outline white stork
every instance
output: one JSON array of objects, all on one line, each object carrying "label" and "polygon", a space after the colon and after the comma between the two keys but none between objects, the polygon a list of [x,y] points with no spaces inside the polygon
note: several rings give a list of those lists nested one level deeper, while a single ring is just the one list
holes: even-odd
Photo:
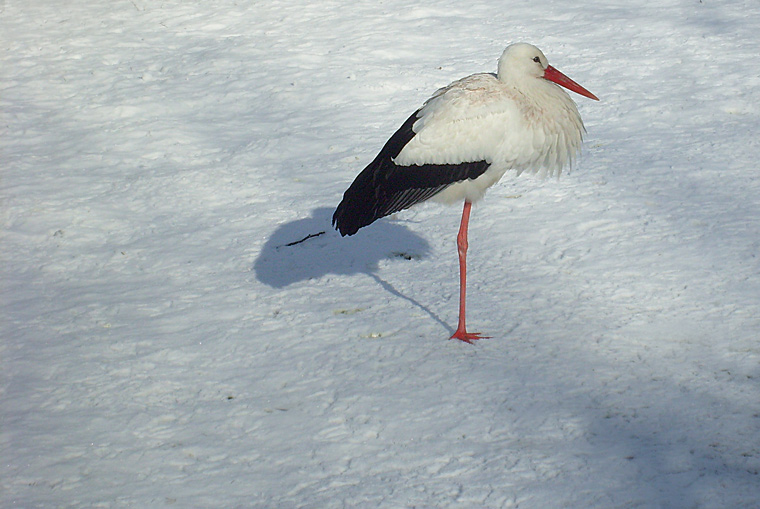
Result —
[{"label": "white stork", "polygon": [[466,261],[468,224],[472,203],[477,200],[510,169],[515,169],[518,175],[525,170],[559,175],[563,167],[570,164],[580,149],[585,130],[575,103],[559,85],[586,97],[597,100],[596,96],[548,64],[547,58],[537,47],[523,42],[507,46],[498,62],[498,74],[481,73],[468,76],[440,89],[404,122],[369,165],[359,174],[345,193],[333,216],[333,224],[342,236],[351,235],[378,219],[432,198],[445,203],[464,201],[464,208],[457,240],[460,268],[460,299],[458,327],[451,337],[470,343],[486,336],[466,331]]}]

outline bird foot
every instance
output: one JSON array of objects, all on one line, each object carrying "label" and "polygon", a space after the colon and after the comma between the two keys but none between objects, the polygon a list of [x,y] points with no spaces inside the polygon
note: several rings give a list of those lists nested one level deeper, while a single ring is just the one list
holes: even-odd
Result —
[{"label": "bird foot", "polygon": [[456,330],[456,332],[449,339],[458,339],[465,342],[469,344],[474,344],[474,342],[480,339],[489,339],[489,336],[484,336],[480,333],[472,333],[468,332],[463,328]]}]

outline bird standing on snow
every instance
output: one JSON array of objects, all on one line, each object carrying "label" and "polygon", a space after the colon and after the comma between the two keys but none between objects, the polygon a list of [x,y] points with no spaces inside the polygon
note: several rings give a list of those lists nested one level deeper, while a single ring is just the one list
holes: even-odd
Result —
[{"label": "bird standing on snow", "polygon": [[458,326],[452,337],[470,343],[485,336],[467,331],[465,322],[467,230],[472,202],[477,200],[510,169],[539,171],[550,175],[559,174],[564,166],[570,164],[580,149],[584,127],[575,103],[559,85],[595,101],[599,98],[551,66],[542,52],[531,44],[517,43],[507,47],[498,61],[498,74],[480,73],[459,80],[437,91],[421,108],[411,115],[388,141],[376,157],[357,177],[345,193],[333,216],[333,224],[342,235],[351,235],[378,219],[432,198],[445,203],[465,201],[457,242],[460,265],[460,302]]}]

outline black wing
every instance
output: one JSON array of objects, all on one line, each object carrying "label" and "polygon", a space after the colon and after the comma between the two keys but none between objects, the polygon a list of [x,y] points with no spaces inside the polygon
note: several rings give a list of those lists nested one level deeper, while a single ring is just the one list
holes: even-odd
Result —
[{"label": "black wing", "polygon": [[418,118],[419,109],[407,119],[388,141],[376,157],[357,177],[345,193],[333,216],[332,223],[343,236],[355,234],[359,229],[370,224],[380,218],[410,207],[428,199],[454,183],[468,179],[475,179],[484,173],[491,164],[485,161],[467,162],[456,164],[430,164],[407,166],[396,165],[393,160],[415,135],[412,126]]}]

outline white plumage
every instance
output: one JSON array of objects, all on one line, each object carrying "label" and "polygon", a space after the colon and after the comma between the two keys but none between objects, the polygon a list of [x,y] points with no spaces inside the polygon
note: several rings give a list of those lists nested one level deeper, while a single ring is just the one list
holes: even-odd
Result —
[{"label": "white plumage", "polygon": [[[532,45],[522,43],[509,46],[499,59],[498,74],[483,73],[469,76],[438,90],[422,107],[412,128],[415,135],[393,160],[397,165],[406,166],[430,164],[459,164],[464,162],[485,161],[490,164],[488,170],[478,178],[453,184],[432,199],[448,203],[463,200],[476,201],[511,168],[519,174],[527,170],[548,176],[559,175],[564,167],[571,163],[580,149],[584,127],[579,113],[570,96],[554,83],[541,79],[548,63],[543,53]],[[540,62],[532,61],[537,56]],[[528,87],[531,93],[523,92]]]},{"label": "white plumage", "polygon": [[389,140],[377,156],[358,176],[346,192],[333,217],[333,222],[342,235],[350,235],[379,218],[431,198],[448,203],[464,200],[465,204],[458,240],[460,259],[460,324],[452,337],[469,342],[479,338],[479,334],[465,332],[465,288],[467,232],[471,203],[477,200],[509,170],[539,172],[546,175],[559,175],[564,167],[571,164],[581,147],[584,126],[574,102],[559,85],[590,98],[599,99],[550,65],[542,52],[531,44],[519,43],[508,46],[499,60],[497,74],[474,74],[440,89],[413,114]]}]

